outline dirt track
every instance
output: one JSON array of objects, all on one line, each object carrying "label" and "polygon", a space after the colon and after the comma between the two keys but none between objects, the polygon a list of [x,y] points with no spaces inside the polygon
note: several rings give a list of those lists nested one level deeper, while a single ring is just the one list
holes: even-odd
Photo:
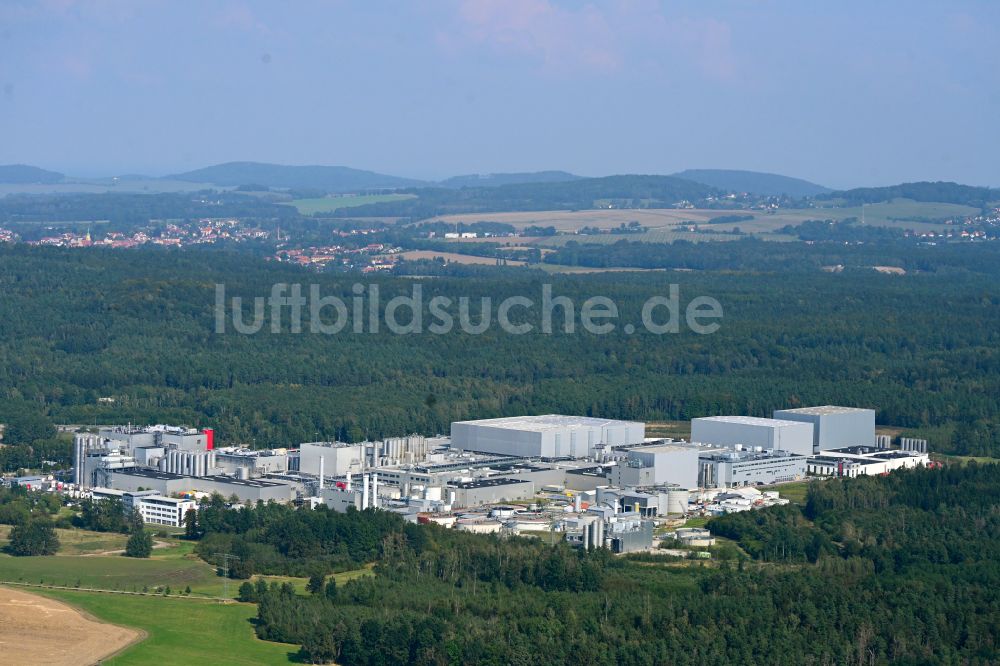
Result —
[{"label": "dirt track", "polygon": [[117,652],[142,637],[142,632],[135,630],[99,622],[60,602],[18,590],[0,587],[0,653],[3,663],[63,666],[87,666]]}]

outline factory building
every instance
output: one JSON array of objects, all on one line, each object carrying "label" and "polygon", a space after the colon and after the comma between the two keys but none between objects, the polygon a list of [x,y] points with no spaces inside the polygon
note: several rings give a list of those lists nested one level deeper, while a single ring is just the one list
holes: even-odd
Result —
[{"label": "factory building", "polygon": [[565,527],[566,534],[565,539],[570,545],[588,550],[605,547],[605,521],[602,515],[589,513],[567,521]]},{"label": "factory building", "polygon": [[605,486],[597,489],[595,495],[595,504],[590,507],[589,511],[610,511],[610,515],[629,514],[647,517],[683,514],[687,512],[690,495],[690,490],[674,485],[664,485],[640,489],[627,489]]},{"label": "factory building", "polygon": [[645,439],[645,423],[561,415],[545,415],[488,419],[473,421],[453,422],[451,426],[451,447],[460,450],[530,458],[580,458],[595,457],[601,450],[615,446],[640,443]]},{"label": "factory building", "polygon": [[810,457],[806,462],[808,474],[819,476],[852,477],[863,475],[877,475],[886,474],[896,469],[909,468],[928,465],[930,461],[927,453],[912,451],[884,450],[871,447],[856,446],[822,452],[817,456]]},{"label": "factory building", "polygon": [[97,433],[77,433],[74,437],[74,481],[82,490],[97,485],[106,485],[109,474],[136,467],[159,468],[164,457],[174,454],[167,468],[196,470],[201,474],[212,474],[210,460],[203,455],[213,447],[214,435],[211,429],[199,430],[168,425],[138,426],[101,427]]},{"label": "factory building", "polygon": [[876,443],[875,428],[875,409],[870,409],[827,405],[823,406],[778,410],[773,413],[775,419],[808,423],[813,424],[813,452],[853,446],[872,446]]},{"label": "factory building", "polygon": [[255,450],[233,447],[214,450],[215,460],[214,467],[220,472],[243,479],[256,478],[270,474],[283,474],[289,471],[289,459],[288,450],[283,448],[266,450]]},{"label": "factory building", "polygon": [[564,525],[566,541],[572,546],[589,550],[605,547],[616,553],[624,553],[648,550],[652,547],[654,522],[640,518],[636,515],[605,517],[602,513],[589,511],[576,518],[567,520]]},{"label": "factory building", "polygon": [[299,452],[299,471],[307,474],[318,475],[320,471],[320,462],[322,457],[324,467],[324,473],[333,476],[341,476],[362,470],[364,458],[365,448],[362,444],[350,444],[339,442],[312,442],[301,444]]},{"label": "factory building", "polygon": [[[173,474],[201,477],[208,476],[215,472],[216,460],[216,455],[214,451],[196,451],[176,449],[165,450],[161,447],[157,447],[162,454],[156,466],[159,471],[167,472]],[[149,465],[147,461],[142,461],[143,465]],[[139,449],[144,452],[149,449]]]},{"label": "factory building", "polygon": [[605,527],[605,533],[607,546],[612,552],[618,554],[648,550],[652,547],[654,522],[634,517],[618,516],[609,521]]},{"label": "factory building", "polygon": [[782,450],[799,455],[808,456],[813,454],[813,424],[808,422],[740,416],[717,416],[691,419],[692,441],[741,449],[746,448],[753,450]]},{"label": "factory building", "polygon": [[192,477],[150,470],[133,469],[112,474],[110,487],[117,489],[136,492],[141,488],[156,491],[162,495],[173,495],[188,491],[196,491],[208,493],[218,493],[227,498],[234,495],[242,502],[272,501],[281,502],[288,502],[296,496],[296,488],[292,483],[261,479],[250,479],[244,480],[221,476]]},{"label": "factory building", "polygon": [[379,483],[378,473],[374,473],[361,475],[360,485],[352,484],[350,477],[344,482],[336,482],[332,487],[326,485],[321,478],[317,494],[327,507],[337,512],[345,512],[351,508],[362,510],[369,508],[379,508],[383,506],[382,498],[384,494],[384,488],[380,488]]},{"label": "factory building", "polygon": [[411,464],[422,462],[427,459],[430,448],[429,440],[423,436],[414,434],[404,437],[389,438],[375,444],[374,449],[377,453],[377,465],[384,466]]},{"label": "factory building", "polygon": [[611,485],[623,487],[639,487],[666,484],[675,484],[688,489],[698,487],[698,463],[700,447],[679,443],[664,444],[638,447],[628,450],[625,459],[610,468],[609,478]]},{"label": "factory building", "polygon": [[535,492],[535,485],[530,481],[506,478],[488,478],[451,485],[448,489],[454,491],[453,507],[474,507],[483,505],[520,500],[530,500],[534,498]]},{"label": "factory building", "polygon": [[704,451],[699,456],[698,486],[705,488],[722,488],[755,485],[764,485],[801,479],[806,475],[806,457],[789,453],[785,451],[766,451],[731,450],[727,451]]}]

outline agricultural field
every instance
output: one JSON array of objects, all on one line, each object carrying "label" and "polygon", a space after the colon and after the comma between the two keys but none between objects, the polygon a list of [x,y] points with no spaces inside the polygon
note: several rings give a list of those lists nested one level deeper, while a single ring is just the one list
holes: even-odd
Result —
[{"label": "agricultural field", "polygon": [[141,630],[101,622],[60,601],[11,587],[0,587],[0,651],[6,664],[45,664],[49,666],[74,666],[78,664],[98,663],[144,638],[146,634]]},{"label": "agricultural field", "polygon": [[339,209],[354,207],[370,204],[398,201],[416,197],[411,194],[387,194],[383,195],[351,195],[294,200],[289,203],[296,207],[301,215],[312,215],[316,213],[326,213],[335,211]]},{"label": "agricultural field", "polygon": [[[408,260],[421,260],[441,258],[449,263],[453,263],[475,265],[496,265],[496,259],[492,257],[485,257],[446,252],[423,250],[415,250],[399,253],[398,256]],[[527,262],[511,260],[507,260],[507,265],[514,266],[523,266]]]},{"label": "agricultural field", "polygon": [[223,603],[187,598],[174,598],[135,596],[63,590],[38,590],[40,595],[67,603],[102,621],[139,630],[145,633],[145,639],[102,663],[118,666],[154,664],[161,666],[190,666],[194,664],[211,664],[215,666],[296,663],[297,646],[259,640],[254,634],[252,622],[256,615],[256,606],[252,604]]},{"label": "agricultural field", "polygon": [[433,222],[442,222],[450,224],[484,222],[496,222],[509,224],[518,229],[534,226],[545,227],[551,226],[560,232],[572,233],[584,227],[591,227],[609,229],[635,221],[641,225],[651,229],[668,228],[687,223],[703,223],[712,218],[726,213],[727,211],[686,209],[596,209],[594,210],[562,211],[543,211],[461,214],[441,216],[428,221]]},{"label": "agricultural field", "polygon": [[[570,241],[593,243],[613,243],[623,240],[663,243],[684,240],[693,242],[734,240],[741,237],[732,233],[737,228],[743,233],[774,241],[791,241],[796,237],[776,232],[787,226],[796,226],[806,220],[825,219],[841,220],[853,217],[862,219],[862,207],[819,207],[815,208],[779,210],[774,212],[735,210],[681,209],[606,209],[571,211],[544,211],[452,215],[437,217],[433,221],[468,224],[483,221],[506,223],[520,230],[529,226],[554,227],[560,235],[552,237],[516,238],[516,244],[544,247],[558,247]],[[918,232],[941,231],[950,228],[942,220],[959,219],[978,213],[978,209],[962,205],[896,199],[891,202],[866,205],[864,209],[865,224],[874,226],[910,229]],[[616,234],[579,236],[573,234],[585,227],[612,229],[634,221],[647,228],[645,233],[621,235]],[[751,215],[755,219],[706,225],[710,219],[728,215]],[[451,242],[498,242],[498,239],[455,239]],[[689,230],[692,225],[698,225],[699,232]]]},{"label": "agricultural field", "polygon": [[646,232],[630,234],[614,234],[586,235],[566,234],[547,237],[536,242],[537,246],[552,248],[560,247],[571,241],[583,244],[612,244],[622,241],[657,243],[669,243],[679,240],[683,240],[696,243],[701,242],[726,241],[739,240],[743,236],[729,233],[722,233],[714,228],[707,230],[701,226],[702,231],[696,232],[689,231],[684,227],[675,228],[652,229]]}]

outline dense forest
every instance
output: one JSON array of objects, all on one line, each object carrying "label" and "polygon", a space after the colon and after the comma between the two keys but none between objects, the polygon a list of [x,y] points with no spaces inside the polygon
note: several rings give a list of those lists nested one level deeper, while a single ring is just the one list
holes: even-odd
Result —
[{"label": "dense forest", "polygon": [[[654,420],[721,414],[769,415],[774,408],[828,403],[876,407],[880,423],[924,430],[934,451],[981,455],[1000,455],[1000,325],[1000,306],[995,253],[968,254],[963,268],[949,250],[900,258],[937,271],[905,276],[885,276],[854,270],[831,275],[819,271],[631,273],[560,276],[522,269],[463,269],[466,278],[441,277],[421,281],[425,305],[434,296],[469,297],[474,322],[484,296],[496,303],[509,296],[528,296],[538,304],[532,311],[513,311],[535,319],[536,329],[525,335],[506,334],[495,324],[483,334],[411,335],[343,331],[339,334],[291,333],[286,315],[280,332],[214,334],[215,284],[226,284],[227,297],[268,297],[273,283],[317,284],[323,295],[337,295],[349,304],[361,275],[315,273],[220,250],[79,251],[17,246],[0,249],[0,421],[31,426],[24,444],[51,438],[51,423],[171,422],[216,427],[220,442],[286,446],[319,438],[355,440],[415,432],[444,434],[453,420],[517,414],[559,412]],[[697,335],[683,327],[678,334],[624,333],[622,324],[610,335],[562,332],[562,310],[555,309],[556,330],[546,335],[537,327],[543,283],[573,300],[577,324],[584,299],[603,294],[618,304],[620,322],[639,322],[641,305],[650,297],[668,295],[671,283],[679,285],[681,310],[695,296],[715,297],[725,309],[720,330],[712,335]],[[414,280],[381,276],[362,280],[380,288],[382,307],[395,295],[412,295]],[[25,414],[36,414],[49,424],[25,424]]]},{"label": "dense forest", "polygon": [[[729,515],[708,523],[713,532],[734,538],[744,551],[735,562],[685,565],[648,557],[614,558],[605,550],[585,552],[530,539],[484,536],[410,524],[383,512],[336,514],[322,511],[259,508],[216,522],[222,539],[238,538],[244,553],[284,551],[286,572],[300,573],[303,565],[313,567],[309,597],[296,594],[290,585],[243,584],[240,598],[258,603],[258,636],[302,645],[301,657],[310,663],[369,664],[699,664],[764,663],[770,664],[995,663],[1000,656],[1000,519],[994,499],[1000,491],[1000,465],[900,471],[888,476],[811,483],[805,510],[792,506]],[[374,575],[353,580],[342,586],[323,582],[325,557],[375,561]]]},{"label": "dense forest", "polygon": [[624,240],[611,244],[600,244],[571,241],[545,255],[544,262],[556,265],[579,266],[594,268],[625,267],[653,269],[681,269],[705,271],[796,272],[818,271],[824,267],[838,266],[869,270],[874,266],[897,266],[909,271],[944,274],[955,272],[987,274],[993,279],[1000,275],[1000,250],[993,244],[967,244],[931,245],[912,239],[900,239],[901,232],[888,228],[867,227],[844,222],[806,221],[802,226],[784,230],[797,234],[804,240],[829,242],[810,244],[772,242],[751,238],[720,242],[693,243],[681,239],[668,244]]},{"label": "dense forest", "polygon": [[146,225],[152,220],[190,219],[230,217],[272,219],[291,219],[297,217],[297,209],[244,194],[229,192],[207,191],[196,193],[146,194],[107,193],[103,194],[68,194],[56,196],[10,195],[0,198],[0,224],[8,225],[68,222],[77,221],[109,221],[116,230],[126,229],[134,225]]}]

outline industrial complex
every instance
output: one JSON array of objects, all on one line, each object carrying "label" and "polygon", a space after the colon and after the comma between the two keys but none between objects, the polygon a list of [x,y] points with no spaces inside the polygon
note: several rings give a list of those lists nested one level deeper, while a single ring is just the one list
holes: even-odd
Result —
[{"label": "industrial complex", "polygon": [[[321,505],[336,511],[375,509],[398,512],[414,522],[433,522],[468,531],[508,534],[557,534],[579,548],[606,547],[618,553],[652,548],[660,531],[686,517],[742,511],[784,502],[774,491],[762,492],[757,487],[804,479],[879,474],[929,463],[926,440],[904,439],[895,450],[888,436],[875,436],[875,410],[832,406],[777,410],[772,417],[718,416],[691,419],[691,442],[646,436],[645,423],[565,415],[526,416],[454,422],[448,436],[426,437],[417,434],[361,443],[306,442],[294,447],[260,450],[232,446],[216,447],[214,431],[160,425],[105,427],[75,434],[73,476],[69,483],[39,477],[15,479],[10,482],[99,500],[115,498],[129,510],[136,509],[147,523],[179,527],[201,499],[217,493],[231,503],[292,502],[313,507]],[[675,531],[668,538],[696,545],[712,538],[700,531]]]}]

